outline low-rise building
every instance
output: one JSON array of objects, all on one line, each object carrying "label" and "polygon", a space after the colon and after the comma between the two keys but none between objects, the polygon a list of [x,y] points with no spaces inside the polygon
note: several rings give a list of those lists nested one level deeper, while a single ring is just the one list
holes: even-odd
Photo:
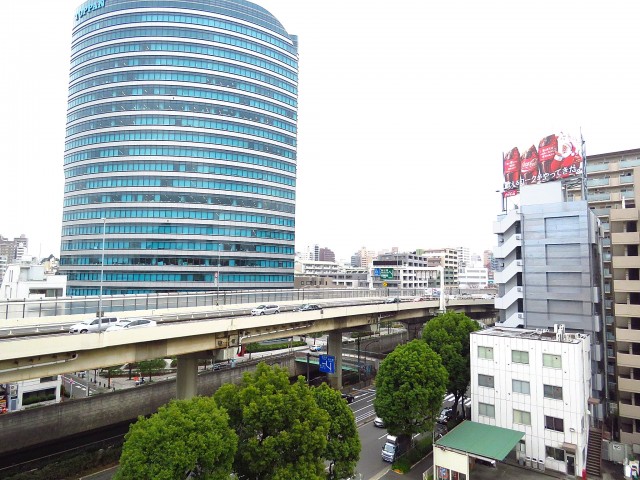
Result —
[{"label": "low-rise building", "polygon": [[556,325],[553,331],[495,327],[471,333],[471,421],[524,432],[524,438],[516,448],[515,457],[521,464],[537,469],[550,469],[579,477],[586,468],[588,441],[591,423],[594,418],[593,406],[589,402],[591,383],[590,339],[587,333],[566,333],[563,325]]}]

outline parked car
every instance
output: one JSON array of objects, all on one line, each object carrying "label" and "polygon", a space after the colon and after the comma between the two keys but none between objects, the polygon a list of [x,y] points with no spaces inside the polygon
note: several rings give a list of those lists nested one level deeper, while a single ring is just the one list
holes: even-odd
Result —
[{"label": "parked car", "polygon": [[304,304],[304,305],[294,308],[293,312],[294,311],[304,311],[321,310],[320,306],[316,304]]},{"label": "parked car", "polygon": [[348,404],[353,403],[353,402],[355,399],[355,397],[351,394],[343,393],[341,394],[342,398],[346,400]]},{"label": "parked car", "polygon": [[437,419],[437,423],[443,424],[447,423],[453,416],[453,409],[450,407],[446,407],[441,410],[441,411]]},{"label": "parked car", "polygon": [[111,331],[115,331],[127,329],[144,328],[157,326],[156,321],[145,319],[136,319],[120,325],[116,324],[106,329],[107,332]]},{"label": "parked car", "polygon": [[69,329],[69,333],[74,334],[78,333],[82,333],[99,332],[107,330],[110,326],[115,325],[118,321],[118,317],[102,317],[102,319],[98,318],[89,319],[79,323],[72,325]]},{"label": "parked car", "polygon": [[376,416],[373,422],[375,427],[384,428],[385,426],[383,419],[380,417]]},{"label": "parked car", "polygon": [[397,436],[387,435],[385,444],[382,449],[381,454],[383,460],[392,463],[396,461],[398,457],[404,454],[409,449],[411,442],[411,436],[406,434]]},{"label": "parked car", "polygon": [[254,316],[258,315],[275,314],[280,313],[280,306],[273,304],[263,304],[251,310],[251,315]]}]

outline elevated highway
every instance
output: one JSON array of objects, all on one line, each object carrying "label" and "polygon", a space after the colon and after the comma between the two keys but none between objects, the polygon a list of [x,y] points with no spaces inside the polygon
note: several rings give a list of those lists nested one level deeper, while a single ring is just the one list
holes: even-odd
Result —
[{"label": "elevated highway", "polygon": [[[245,344],[276,338],[324,332],[329,334],[328,354],[336,356],[336,373],[329,376],[333,387],[342,388],[341,352],[342,332],[365,330],[375,331],[384,322],[422,323],[439,313],[439,302],[435,300],[412,302],[384,303],[384,297],[352,299],[326,300],[321,302],[323,310],[298,312],[292,312],[295,302],[280,303],[283,313],[265,316],[249,316],[250,307],[246,305],[207,306],[157,310],[121,312],[120,317],[151,317],[158,322],[158,327],[78,335],[67,334],[68,325],[87,319],[86,315],[73,315],[3,320],[0,324],[0,384],[153,359],[178,357],[177,398],[190,398],[196,394],[197,367],[198,359],[222,358]],[[494,300],[466,299],[449,301],[446,309],[461,311],[470,315],[492,316],[494,312]]]}]

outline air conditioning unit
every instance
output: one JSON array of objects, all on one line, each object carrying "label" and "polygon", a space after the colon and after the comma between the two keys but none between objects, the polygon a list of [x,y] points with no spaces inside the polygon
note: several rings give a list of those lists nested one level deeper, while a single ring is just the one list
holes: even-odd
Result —
[{"label": "air conditioning unit", "polygon": [[523,264],[522,260],[516,260],[516,265],[518,266],[522,266]]},{"label": "air conditioning unit", "polygon": [[521,235],[520,234],[516,234],[515,236],[516,240],[520,240],[521,239]]},{"label": "air conditioning unit", "polygon": [[524,319],[524,313],[518,313],[517,316],[517,318],[522,319]]},{"label": "air conditioning unit", "polygon": [[523,287],[521,286],[517,286],[517,290],[518,292],[522,292],[523,291]]},{"label": "air conditioning unit", "polygon": [[231,337],[229,340],[229,345],[232,346],[237,346],[238,339],[236,338],[238,337]]}]

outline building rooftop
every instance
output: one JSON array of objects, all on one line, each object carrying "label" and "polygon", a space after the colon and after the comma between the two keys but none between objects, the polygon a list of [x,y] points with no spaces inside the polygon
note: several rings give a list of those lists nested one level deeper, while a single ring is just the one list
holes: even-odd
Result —
[{"label": "building rooftop", "polygon": [[569,343],[579,343],[589,336],[582,333],[567,333],[564,329],[564,325],[555,325],[553,332],[546,329],[528,329],[499,327],[495,327],[473,332],[474,335],[494,336],[544,341],[553,341]]}]

